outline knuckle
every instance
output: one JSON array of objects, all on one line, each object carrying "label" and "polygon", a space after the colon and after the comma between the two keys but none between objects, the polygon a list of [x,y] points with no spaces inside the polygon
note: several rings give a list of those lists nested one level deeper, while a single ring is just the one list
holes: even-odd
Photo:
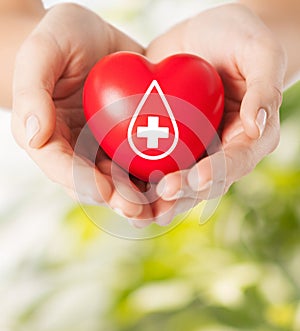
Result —
[{"label": "knuckle", "polygon": [[[263,94],[261,97],[262,106],[264,107],[271,112],[278,112],[283,100],[283,92],[280,87],[279,87],[274,84],[270,84],[269,81],[265,81],[262,77],[262,79],[256,79],[251,81],[248,88],[253,88]],[[271,116],[271,113],[268,115]]]},{"label": "knuckle", "polygon": [[59,3],[53,7],[53,10],[61,11],[66,13],[66,14],[70,15],[70,11],[81,11],[86,9],[80,5],[76,3]]},{"label": "knuckle", "polygon": [[33,31],[25,40],[21,45],[16,55],[16,64],[21,64],[23,67],[24,63],[25,60],[28,65],[28,58],[32,58],[32,53],[36,50],[40,50],[44,48],[46,52],[47,41],[44,34],[37,32]]},{"label": "knuckle", "polygon": [[273,58],[277,60],[281,59],[285,59],[285,52],[284,48],[281,44],[270,30],[266,28],[267,29],[262,29],[257,33],[250,34],[249,37],[250,47],[254,46],[261,51],[265,52],[267,50],[269,54],[272,54]]}]

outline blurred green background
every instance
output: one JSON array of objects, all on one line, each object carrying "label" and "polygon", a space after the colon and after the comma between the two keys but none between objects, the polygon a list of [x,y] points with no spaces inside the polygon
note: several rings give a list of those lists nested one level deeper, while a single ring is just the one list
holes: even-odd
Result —
[{"label": "blurred green background", "polygon": [[[27,181],[26,195],[15,193],[9,204],[0,205],[0,331],[151,331],[155,330],[176,331],[296,331],[300,330],[300,131],[300,83],[285,92],[281,113],[282,123],[282,138],[278,150],[258,165],[254,172],[233,186],[209,221],[202,225],[198,223],[199,212],[197,208],[175,229],[158,238],[142,241],[132,241],[115,238],[101,231],[89,221],[82,209],[69,201],[59,189],[41,180],[41,175],[36,169]],[[137,2],[129,1],[132,5],[123,10],[105,9],[104,13],[121,25],[132,20],[136,26],[141,9]],[[98,208],[103,217],[109,217],[104,209]],[[25,220],[19,222],[26,213],[31,216]],[[35,206],[40,206],[40,213],[35,210]]]}]

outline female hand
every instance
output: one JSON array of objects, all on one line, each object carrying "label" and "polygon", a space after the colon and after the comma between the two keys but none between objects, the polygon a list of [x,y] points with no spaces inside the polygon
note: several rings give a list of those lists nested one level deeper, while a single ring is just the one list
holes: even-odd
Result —
[{"label": "female hand", "polygon": [[[17,56],[14,79],[13,98],[12,130],[15,138],[50,179],[64,186],[71,195],[78,198],[82,203],[95,204],[108,203],[112,208],[130,218],[152,218],[152,211],[147,201],[135,195],[135,190],[122,183],[122,172],[120,168],[118,178],[113,181],[110,174],[111,162],[102,151],[98,152],[96,160],[89,159],[89,151],[86,146],[98,148],[92,135],[86,137],[85,149],[74,156],[74,148],[78,137],[85,124],[82,106],[82,90],[85,79],[92,66],[102,57],[110,53],[121,50],[133,51],[143,53],[143,48],[132,40],[88,10],[73,4],[61,4],[50,9],[36,28],[23,44]],[[75,183],[73,174],[74,166],[76,170]]]},{"label": "female hand", "polygon": [[[286,56],[281,46],[260,19],[244,6],[235,4],[230,4],[217,7],[206,11],[177,25],[151,43],[147,50],[147,55],[153,62],[157,62],[172,54],[180,52],[193,53],[205,59],[215,67],[221,76],[225,90],[225,110],[221,138],[223,150],[203,159],[188,171],[183,171],[170,174],[164,177],[157,187],[158,194],[166,201],[171,201],[193,199],[197,201],[214,198],[223,194],[227,191],[231,184],[252,171],[259,161],[274,150],[278,144],[280,135],[279,109],[282,99],[283,82],[286,69]],[[179,212],[184,210],[187,204],[183,203],[183,207]]]}]

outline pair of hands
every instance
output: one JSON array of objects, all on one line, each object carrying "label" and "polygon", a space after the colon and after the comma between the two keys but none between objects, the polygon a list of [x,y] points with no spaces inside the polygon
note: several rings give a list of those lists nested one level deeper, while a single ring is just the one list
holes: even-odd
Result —
[{"label": "pair of hands", "polygon": [[[66,188],[70,195],[87,204],[106,204],[132,221],[135,226],[142,227],[154,221],[161,225],[166,225],[179,213],[191,208],[196,202],[224,194],[233,182],[250,172],[260,160],[277,146],[279,139],[279,110],[286,66],[286,59],[283,50],[263,23],[244,6],[233,4],[221,6],[204,12],[181,23],[153,41],[146,50],[93,13],[74,4],[63,4],[50,9],[36,28],[23,44],[17,56],[14,79],[12,129],[15,138],[50,179]],[[212,172],[212,163],[217,170],[218,163],[223,162],[219,152],[201,160],[192,169],[167,175],[155,188],[158,197],[152,203],[134,189],[145,191],[149,185],[135,180],[131,186],[123,180],[126,176],[120,168],[117,179],[111,177],[111,162],[103,152],[99,151],[95,161],[91,162],[87,151],[74,155],[76,141],[85,123],[82,107],[82,88],[88,72],[101,57],[117,51],[132,51],[144,54],[154,63],[174,53],[185,52],[197,54],[211,63],[219,72],[225,88],[225,111],[221,141],[226,164],[226,173]],[[75,187],[73,176],[74,162],[82,184]],[[90,144],[96,144],[92,136],[89,136]]]}]

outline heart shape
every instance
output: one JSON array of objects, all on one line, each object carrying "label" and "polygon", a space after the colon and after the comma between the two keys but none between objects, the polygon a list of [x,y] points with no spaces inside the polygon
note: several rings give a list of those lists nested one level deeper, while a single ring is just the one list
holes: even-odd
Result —
[{"label": "heart shape", "polygon": [[204,155],[217,132],[222,118],[224,106],[224,92],[222,82],[216,70],[206,61],[194,55],[188,54],[177,54],[169,57],[157,64],[150,63],[145,57],[138,54],[127,52],[119,52],[107,56],[100,60],[91,70],[84,85],[83,98],[84,111],[89,127],[102,148],[112,160],[134,176],[144,181],[157,182],[167,173],[189,168]]}]

